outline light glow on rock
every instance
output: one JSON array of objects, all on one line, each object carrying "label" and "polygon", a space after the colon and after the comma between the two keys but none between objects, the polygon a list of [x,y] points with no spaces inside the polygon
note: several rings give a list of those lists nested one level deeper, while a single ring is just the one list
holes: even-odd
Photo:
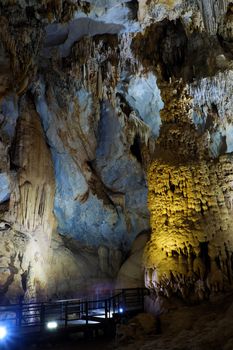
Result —
[{"label": "light glow on rock", "polygon": [[7,331],[6,327],[2,326],[0,326],[0,340],[6,339],[5,338],[7,335]]}]

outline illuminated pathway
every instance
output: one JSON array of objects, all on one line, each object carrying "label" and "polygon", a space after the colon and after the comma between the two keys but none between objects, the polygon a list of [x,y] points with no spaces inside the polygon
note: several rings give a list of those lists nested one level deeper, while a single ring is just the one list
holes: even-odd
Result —
[{"label": "illuminated pathway", "polygon": [[41,339],[51,336],[51,331],[55,336],[61,333],[80,332],[87,334],[98,334],[98,330],[102,330],[106,333],[114,329],[115,319],[119,314],[142,311],[144,307],[144,296],[148,294],[148,290],[143,288],[125,289],[120,291],[109,298],[96,300],[92,301],[76,299],[68,300],[62,300],[51,302],[36,303],[17,305],[0,306],[0,344],[9,342],[14,338],[21,338],[35,341],[39,335]]}]

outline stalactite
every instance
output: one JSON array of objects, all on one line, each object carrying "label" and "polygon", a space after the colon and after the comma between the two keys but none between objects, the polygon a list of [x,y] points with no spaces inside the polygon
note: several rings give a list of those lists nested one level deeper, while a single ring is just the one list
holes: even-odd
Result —
[{"label": "stalactite", "polygon": [[148,142],[151,135],[151,128],[137,116],[136,115],[134,111],[130,113],[128,120],[126,120],[126,124],[129,123],[129,129],[131,134],[132,132],[133,138],[137,133],[140,137],[140,138],[145,145],[148,146]]}]

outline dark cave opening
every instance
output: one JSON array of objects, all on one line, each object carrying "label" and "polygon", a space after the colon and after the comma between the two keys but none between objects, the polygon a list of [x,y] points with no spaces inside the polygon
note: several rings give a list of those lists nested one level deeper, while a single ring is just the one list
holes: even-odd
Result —
[{"label": "dark cave opening", "polygon": [[137,160],[141,165],[142,163],[142,159],[140,143],[140,136],[138,135],[136,135],[134,139],[134,141],[132,145],[130,146],[130,150],[132,154]]},{"label": "dark cave opening", "polygon": [[10,199],[6,199],[6,200],[0,203],[0,213],[3,213],[9,210],[10,203]]},{"label": "dark cave opening", "polygon": [[139,33],[134,39],[132,43],[132,49],[136,55],[140,58],[144,65],[153,67],[158,63],[160,66],[162,78],[168,81],[170,76],[180,77],[182,68],[186,60],[188,41],[183,24],[180,20],[172,21],[166,19],[158,23],[153,24],[146,29],[144,34]]},{"label": "dark cave opening", "polygon": [[219,269],[221,269],[220,257],[219,259],[218,255],[215,259],[216,264]]},{"label": "dark cave opening", "polygon": [[206,273],[207,275],[210,271],[210,258],[208,254],[208,246],[209,242],[201,242],[199,243],[200,249],[200,257],[202,260],[206,268]]},{"label": "dark cave opening", "polygon": [[175,191],[175,185],[170,182],[169,181],[170,189],[172,192],[173,194]]},{"label": "dark cave opening", "polygon": [[133,20],[137,20],[138,18],[139,2],[138,0],[132,0],[128,2],[126,2],[126,6],[130,9],[130,19]]},{"label": "dark cave opening", "polygon": [[131,106],[129,104],[125,97],[122,93],[117,92],[116,97],[118,97],[120,101],[120,106],[124,114],[125,114],[128,118],[130,114],[133,110]]},{"label": "dark cave opening", "polygon": [[26,292],[27,286],[27,281],[28,271],[26,271],[22,273],[21,276],[21,281],[23,290]]}]

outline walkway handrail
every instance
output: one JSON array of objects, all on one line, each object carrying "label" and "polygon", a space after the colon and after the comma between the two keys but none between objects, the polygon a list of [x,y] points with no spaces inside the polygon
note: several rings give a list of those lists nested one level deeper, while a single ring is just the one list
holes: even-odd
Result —
[{"label": "walkway handrail", "polygon": [[97,319],[98,317],[99,322],[103,322],[110,318],[112,318],[115,313],[118,313],[132,309],[143,309],[144,300],[144,296],[150,292],[145,288],[130,288],[116,291],[117,293],[105,299],[87,300],[75,299],[51,301],[36,303],[25,303],[10,305],[0,306],[0,324],[5,323],[9,324],[10,326],[19,328],[38,327],[42,330],[45,328],[49,321],[57,321],[61,327],[66,328],[75,321],[80,322],[83,320],[84,324],[89,324],[90,320]]}]

